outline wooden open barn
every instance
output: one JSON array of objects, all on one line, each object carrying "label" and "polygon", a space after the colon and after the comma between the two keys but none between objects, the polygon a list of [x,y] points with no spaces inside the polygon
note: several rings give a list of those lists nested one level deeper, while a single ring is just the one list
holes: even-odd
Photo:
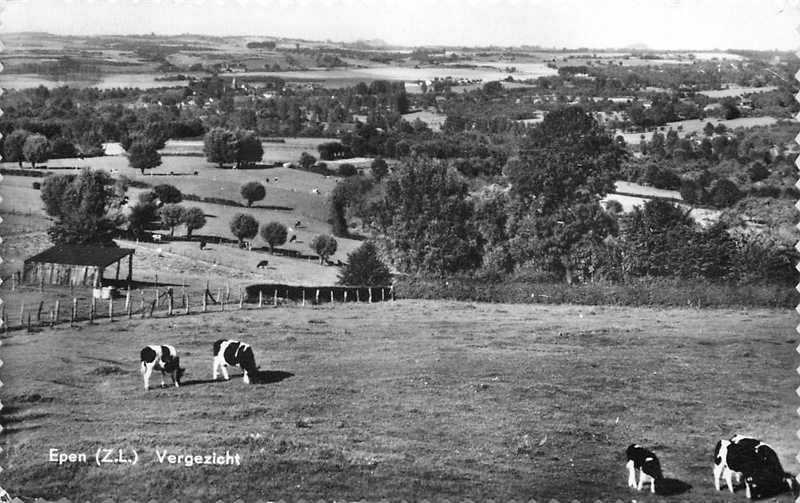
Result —
[{"label": "wooden open barn", "polygon": [[133,255],[135,250],[130,248],[106,247],[92,246],[64,245],[54,246],[25,260],[22,277],[23,283],[98,287],[102,286],[105,270],[116,263],[115,279],[119,280],[121,262],[128,256],[127,280],[132,280]]}]

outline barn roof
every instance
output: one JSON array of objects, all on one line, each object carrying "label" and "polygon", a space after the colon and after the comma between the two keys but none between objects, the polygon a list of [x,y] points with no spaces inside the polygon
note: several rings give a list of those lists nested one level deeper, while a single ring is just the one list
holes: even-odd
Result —
[{"label": "barn roof", "polygon": [[25,263],[33,262],[44,263],[54,263],[87,266],[95,266],[104,268],[120,260],[125,257],[134,253],[134,249],[127,248],[69,245],[57,245],[46,250],[25,260]]}]

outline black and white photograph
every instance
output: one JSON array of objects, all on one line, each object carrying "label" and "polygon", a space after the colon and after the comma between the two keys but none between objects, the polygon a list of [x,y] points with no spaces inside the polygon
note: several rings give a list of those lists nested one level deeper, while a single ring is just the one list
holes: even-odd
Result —
[{"label": "black and white photograph", "polygon": [[8,0],[0,11],[0,382],[0,503],[171,502],[175,503],[548,501],[563,502],[793,502],[799,496],[798,379],[798,177],[800,1],[796,0],[94,0]]}]

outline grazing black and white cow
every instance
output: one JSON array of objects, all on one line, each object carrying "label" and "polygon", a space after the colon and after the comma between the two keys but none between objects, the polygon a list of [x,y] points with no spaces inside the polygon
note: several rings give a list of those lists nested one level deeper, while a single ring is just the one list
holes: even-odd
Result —
[{"label": "grazing black and white cow", "polygon": [[216,380],[220,370],[225,380],[230,380],[226,368],[228,365],[235,366],[239,366],[243,372],[243,381],[249,384],[256,375],[258,369],[256,365],[253,351],[250,345],[234,340],[220,339],[215,342],[213,346],[213,379]]},{"label": "grazing black and white cow", "polygon": [[149,379],[154,369],[161,371],[161,387],[165,386],[164,379],[164,375],[169,373],[175,386],[179,387],[180,380],[186,370],[180,367],[180,361],[175,348],[170,345],[148,345],[142,349],[140,353],[141,365],[141,370],[143,377],[145,390],[149,390]]},{"label": "grazing black and white cow", "polygon": [[[651,493],[656,493],[656,486],[659,481],[663,480],[663,476],[659,460],[653,452],[637,444],[632,444],[626,449],[626,453],[628,473],[628,486],[641,491],[645,482],[649,481],[651,486]],[[639,480],[637,485],[636,478],[636,472],[639,471]]]},{"label": "grazing black and white cow", "polygon": [[264,261],[260,261],[257,265],[257,268],[264,268],[268,267],[269,263],[269,261],[267,260],[262,260]]},{"label": "grazing black and white cow", "polygon": [[785,472],[775,451],[768,445],[755,438],[736,435],[729,440],[721,440],[715,445],[714,460],[714,481],[716,490],[720,490],[720,476],[724,479],[730,492],[734,492],[733,481],[734,473],[739,483],[743,478],[747,497],[755,498],[770,494],[777,494],[788,489],[796,494],[800,488],[792,475]]}]

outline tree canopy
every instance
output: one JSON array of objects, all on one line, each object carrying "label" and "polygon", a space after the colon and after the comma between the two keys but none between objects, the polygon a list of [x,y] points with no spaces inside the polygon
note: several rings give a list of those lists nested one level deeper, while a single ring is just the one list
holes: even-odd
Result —
[{"label": "tree canopy", "polygon": [[249,214],[237,213],[233,218],[230,224],[230,228],[232,233],[238,240],[240,244],[245,240],[249,240],[253,238],[258,234],[259,226],[257,220]]},{"label": "tree canopy", "polygon": [[385,286],[391,282],[392,275],[388,267],[379,259],[377,248],[374,242],[367,241],[348,255],[346,264],[339,276],[338,283],[342,285],[369,286]]}]

